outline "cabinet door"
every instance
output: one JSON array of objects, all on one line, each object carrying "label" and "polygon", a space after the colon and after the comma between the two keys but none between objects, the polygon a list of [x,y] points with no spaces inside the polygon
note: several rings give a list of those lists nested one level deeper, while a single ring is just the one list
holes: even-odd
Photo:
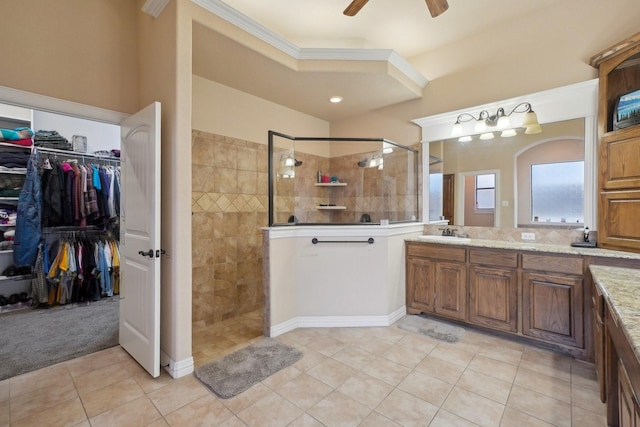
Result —
[{"label": "cabinet door", "polygon": [[598,245],[604,248],[628,250],[640,252],[640,220],[640,191],[621,191],[603,192],[600,196],[598,235]]},{"label": "cabinet door", "polygon": [[601,317],[598,315],[597,310],[593,310],[594,349],[595,367],[599,385],[600,397],[602,403],[606,401],[605,375],[604,362],[604,323]]},{"label": "cabinet door", "polygon": [[523,272],[523,335],[539,338],[549,342],[554,342],[579,348],[583,348],[583,304],[582,277],[556,275],[541,273]]},{"label": "cabinet door", "polygon": [[597,285],[594,284],[592,292],[592,300],[593,306],[592,311],[593,325],[592,323],[593,331],[594,359],[596,372],[598,379],[601,402],[606,402],[605,357],[605,335],[604,312],[604,298]]},{"label": "cabinet door", "polygon": [[509,332],[517,332],[517,272],[512,269],[488,267],[471,265],[470,269],[469,292],[469,319],[471,323]]},{"label": "cabinet door", "polygon": [[467,283],[466,272],[466,265],[461,263],[447,262],[441,262],[436,262],[435,279],[435,313],[444,316],[455,319],[466,320]]},{"label": "cabinet door", "polygon": [[629,137],[619,137],[616,133],[602,138],[601,151],[601,160],[600,171],[602,175],[602,191],[626,189],[636,189],[640,187],[640,157],[637,156],[640,151],[640,128],[626,128],[623,132],[619,132]]},{"label": "cabinet door", "polygon": [[435,272],[435,261],[421,258],[408,257],[407,262],[406,291],[407,293],[406,298],[407,312],[410,314],[416,314],[422,312],[434,312],[434,294]]},{"label": "cabinet door", "polygon": [[618,412],[619,422],[618,427],[636,427],[635,420],[636,416],[634,408],[634,400],[633,389],[627,373],[621,360],[618,363]]}]

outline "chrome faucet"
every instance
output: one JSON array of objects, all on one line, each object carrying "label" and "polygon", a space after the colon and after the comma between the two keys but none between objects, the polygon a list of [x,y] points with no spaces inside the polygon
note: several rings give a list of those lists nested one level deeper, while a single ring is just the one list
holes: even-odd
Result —
[{"label": "chrome faucet", "polygon": [[456,235],[456,229],[452,229],[447,227],[448,228],[443,228],[439,230],[442,230],[442,236],[450,236],[455,237]]}]

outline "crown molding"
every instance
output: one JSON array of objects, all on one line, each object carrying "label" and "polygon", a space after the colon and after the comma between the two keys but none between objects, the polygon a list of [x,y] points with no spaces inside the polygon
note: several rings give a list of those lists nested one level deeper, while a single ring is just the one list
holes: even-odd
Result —
[{"label": "crown molding", "polygon": [[144,4],[141,9],[145,13],[150,14],[153,18],[157,18],[162,12],[169,2],[169,0],[146,0]]},{"label": "crown molding", "polygon": [[190,0],[195,4],[214,14],[277,49],[297,60],[351,61],[386,61],[402,73],[412,82],[423,89],[429,81],[403,57],[393,50],[387,49],[355,49],[333,48],[301,48],[279,35],[227,5],[219,0]]}]

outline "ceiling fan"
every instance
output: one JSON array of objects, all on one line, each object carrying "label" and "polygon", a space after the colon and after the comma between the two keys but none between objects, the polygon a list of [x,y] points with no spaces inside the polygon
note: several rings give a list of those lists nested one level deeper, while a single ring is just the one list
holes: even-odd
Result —
[{"label": "ceiling fan", "polygon": [[[436,17],[443,13],[447,10],[449,6],[447,0],[425,0],[427,6],[429,10],[432,17]],[[344,11],[343,13],[348,16],[353,16],[357,14],[360,10],[369,0],[353,0],[349,5]]]}]

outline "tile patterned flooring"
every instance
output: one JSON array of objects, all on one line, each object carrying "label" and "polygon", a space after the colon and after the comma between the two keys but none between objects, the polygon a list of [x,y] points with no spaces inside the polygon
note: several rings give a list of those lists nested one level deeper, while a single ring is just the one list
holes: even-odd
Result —
[{"label": "tile patterned flooring", "polygon": [[[294,426],[420,426],[443,427],[490,426],[549,426],[600,427],[606,425],[604,406],[599,400],[593,365],[530,346],[469,330],[459,342],[451,344],[390,327],[296,329],[277,338],[304,351],[304,358],[231,399],[219,399],[191,375],[174,380],[165,373],[153,380],[119,346],[0,382],[0,427],[43,426],[151,426]],[[202,326],[194,331],[194,358],[197,367],[261,338],[260,313],[251,313],[208,328]]]}]

